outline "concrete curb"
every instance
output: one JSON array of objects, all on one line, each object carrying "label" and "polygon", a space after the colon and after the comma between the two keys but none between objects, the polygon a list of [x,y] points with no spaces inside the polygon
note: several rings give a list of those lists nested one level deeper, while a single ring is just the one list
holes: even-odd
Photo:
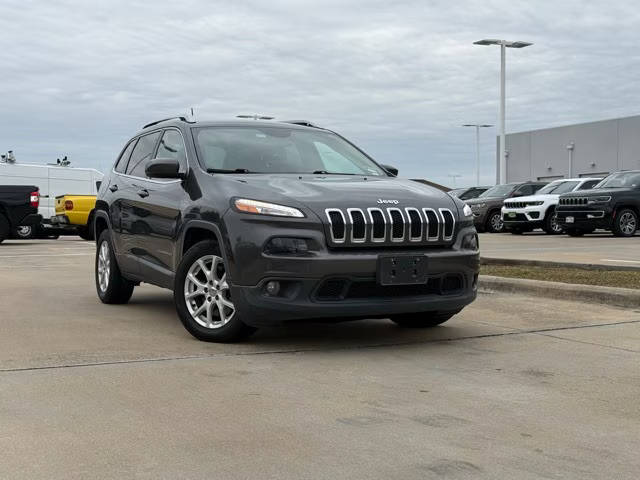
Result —
[{"label": "concrete curb", "polygon": [[628,308],[640,308],[640,290],[633,289],[586,285],[513,278],[499,277],[484,275],[479,276],[479,290],[487,292],[516,293],[539,297],[567,300],[618,306]]},{"label": "concrete curb", "polygon": [[537,266],[547,268],[573,268],[585,270],[604,271],[635,271],[640,272],[640,266],[624,266],[614,265],[588,264],[565,262],[545,261],[518,259],[496,258],[490,257],[492,258],[481,257],[480,261],[482,266],[483,265],[516,266]]}]

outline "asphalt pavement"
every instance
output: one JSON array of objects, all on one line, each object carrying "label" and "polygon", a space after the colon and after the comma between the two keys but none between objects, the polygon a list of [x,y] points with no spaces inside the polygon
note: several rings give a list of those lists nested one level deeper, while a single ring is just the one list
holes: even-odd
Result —
[{"label": "asphalt pavement", "polygon": [[127,478],[158,479],[337,479],[412,479],[507,478],[636,479],[640,470],[640,374],[640,310],[574,303],[502,294],[481,294],[476,302],[445,325],[429,330],[404,330],[384,319],[336,324],[309,324],[261,330],[246,343],[227,345],[201,343],[189,336],[177,319],[169,291],[146,285],[137,288],[129,305],[107,306],[98,302],[93,281],[93,244],[70,237],[54,241],[8,241],[0,247],[0,478],[59,479]]},{"label": "asphalt pavement", "polygon": [[531,260],[574,263],[632,267],[640,267],[640,234],[630,238],[618,238],[609,233],[598,233],[586,235],[582,237],[570,237],[566,235],[550,235],[540,232],[531,232],[524,235],[480,233],[480,242],[481,256],[487,258],[498,258],[522,260]]}]

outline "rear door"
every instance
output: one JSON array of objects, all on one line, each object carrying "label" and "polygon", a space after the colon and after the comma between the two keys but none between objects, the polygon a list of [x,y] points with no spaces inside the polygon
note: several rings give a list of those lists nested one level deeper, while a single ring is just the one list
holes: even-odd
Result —
[{"label": "rear door", "polygon": [[150,233],[145,218],[147,213],[139,209],[138,203],[143,188],[140,184],[140,180],[136,175],[143,173],[147,162],[152,158],[161,134],[160,130],[139,137],[131,153],[124,175],[118,175],[118,184],[117,195],[119,203],[119,246],[120,264],[126,265],[126,269],[131,273],[140,274],[139,257],[136,250],[136,236]]},{"label": "rear door", "polygon": [[181,162],[183,171],[186,166],[185,148],[181,133],[174,128],[163,131],[155,155],[147,158],[130,172],[131,184],[135,194],[132,203],[132,218],[131,239],[132,251],[138,262],[142,278],[159,285],[171,287],[174,267],[174,250],[182,205],[185,195],[181,180],[173,179],[153,179],[146,176],[145,167],[152,158],[175,158]]}]

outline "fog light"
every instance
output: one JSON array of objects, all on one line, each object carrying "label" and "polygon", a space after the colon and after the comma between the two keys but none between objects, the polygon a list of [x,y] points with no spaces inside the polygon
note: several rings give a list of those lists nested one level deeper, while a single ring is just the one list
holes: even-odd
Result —
[{"label": "fog light", "polygon": [[266,283],[265,288],[266,293],[271,296],[277,296],[280,291],[280,283],[277,281],[270,281]]},{"label": "fog light", "polygon": [[300,238],[275,237],[271,239],[264,248],[264,253],[272,255],[306,255],[309,250],[307,240]]},{"label": "fog light", "polygon": [[462,241],[461,244],[461,248],[467,250],[477,250],[479,245],[478,238],[477,234],[473,233],[474,234],[468,234],[464,236]]}]

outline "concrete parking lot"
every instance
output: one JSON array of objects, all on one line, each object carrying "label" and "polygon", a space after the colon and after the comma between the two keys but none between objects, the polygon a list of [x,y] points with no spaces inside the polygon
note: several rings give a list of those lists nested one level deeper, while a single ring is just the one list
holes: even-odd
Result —
[{"label": "concrete parking lot", "polygon": [[618,238],[607,232],[591,234],[580,237],[570,237],[566,235],[548,235],[542,232],[533,232],[522,235],[480,233],[481,256],[488,258],[502,258],[524,260],[533,260],[590,264],[597,264],[613,266],[640,267],[640,234],[632,238]]},{"label": "concrete parking lot", "polygon": [[[173,310],[171,292],[144,285],[137,289],[129,306],[104,306],[97,300],[93,279],[93,244],[70,237],[54,241],[9,241],[0,246],[0,478],[63,479],[113,478],[194,479],[321,479],[538,478],[636,479],[640,470],[640,307],[636,311],[575,303],[496,294],[481,294],[477,302],[443,326],[427,331],[402,330],[384,319],[331,325],[301,325],[260,331],[248,342],[234,345],[204,344],[193,339],[184,331]],[[501,241],[501,235],[483,235],[483,248]],[[596,246],[599,241],[586,238],[577,241]]]}]

